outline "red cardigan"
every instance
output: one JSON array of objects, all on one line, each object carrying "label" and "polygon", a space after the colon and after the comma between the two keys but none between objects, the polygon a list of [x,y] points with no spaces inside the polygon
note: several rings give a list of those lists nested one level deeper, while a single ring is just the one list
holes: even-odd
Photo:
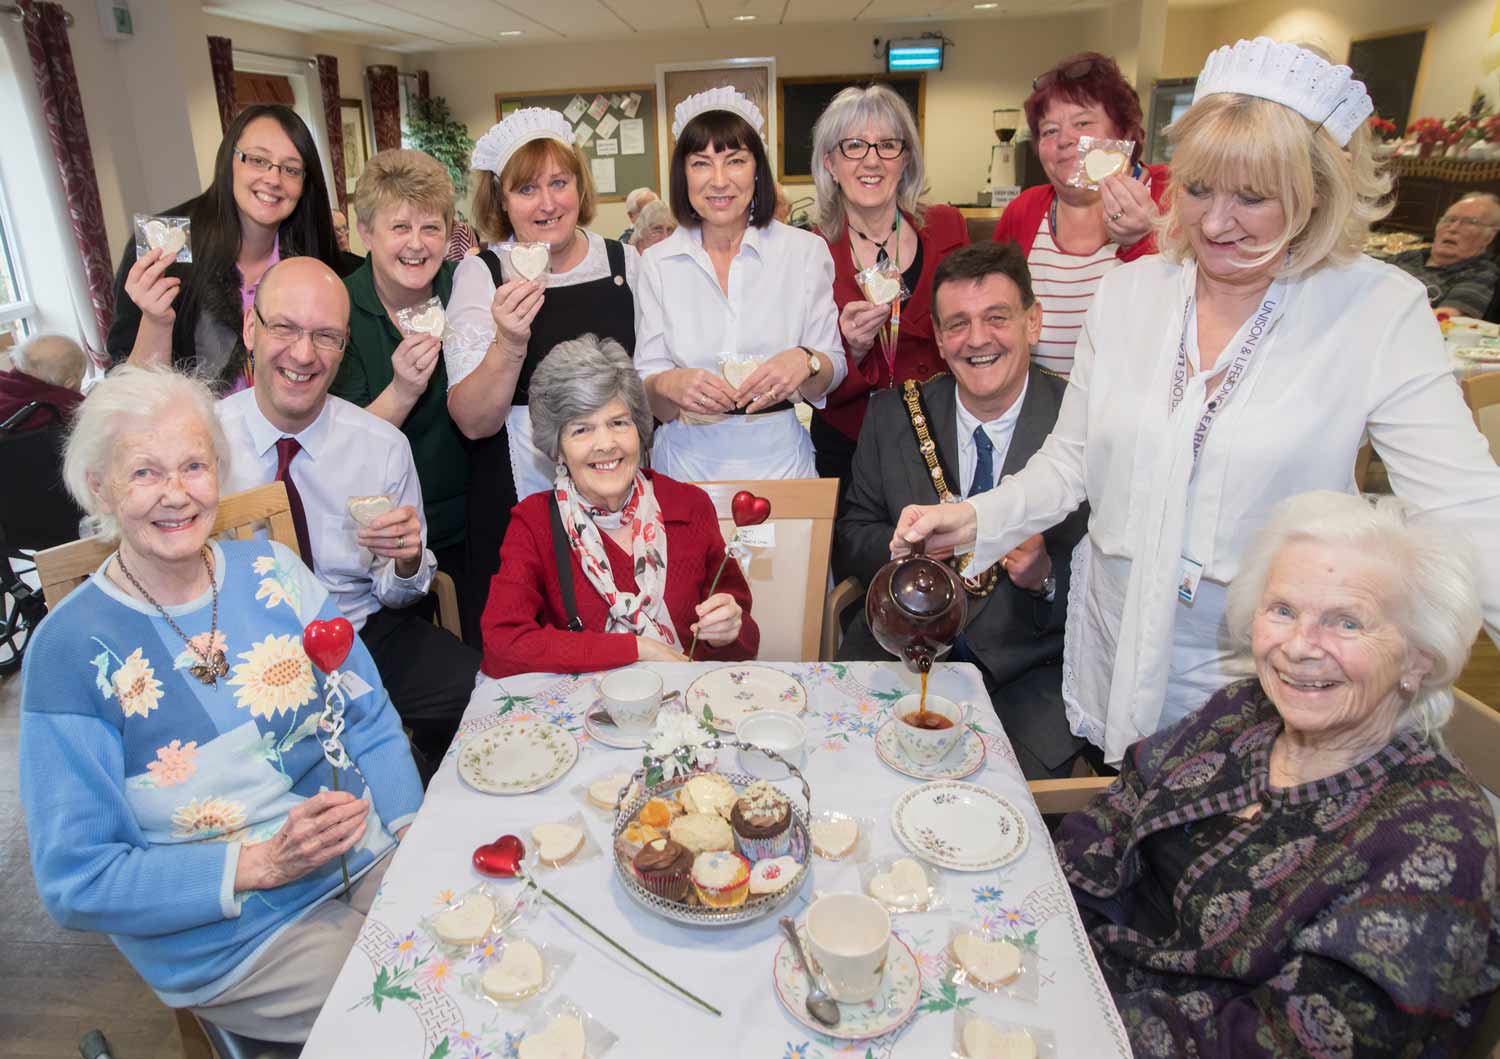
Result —
[{"label": "red cardigan", "polygon": [[[637,662],[638,653],[634,634],[603,632],[609,608],[585,577],[577,556],[569,551],[577,608],[585,630],[569,632],[552,544],[548,491],[531,495],[514,507],[501,549],[499,570],[493,577],[483,617],[483,672],[491,678],[530,672],[576,673],[609,669]],[[647,470],[667,531],[667,605],[684,652],[692,640],[691,626],[726,549],[713,503],[700,488]],[[731,661],[755,658],[760,633],[750,614],[752,596],[737,562],[726,563],[717,591],[730,593],[745,611],[739,639],[718,649],[699,641],[694,659]],[[623,591],[637,590],[630,557],[607,534],[602,536],[615,583]]]},{"label": "red cardigan", "polygon": [[[1043,218],[1049,211],[1056,197],[1056,189],[1050,183],[1025,189],[1006,207],[994,230],[993,239],[997,242],[1016,242],[1028,259]],[[1150,179],[1150,193],[1158,209],[1161,210],[1170,178],[1170,168],[1165,165],[1147,166]],[[1128,247],[1119,247],[1116,256],[1123,262],[1132,261],[1140,257],[1158,252],[1154,234],[1149,235]]]},{"label": "red cardigan", "polygon": [[[912,295],[903,307],[892,380],[878,341],[858,365],[850,356],[847,378],[827,396],[826,408],[813,412],[853,441],[857,440],[871,391],[914,379],[922,382],[945,369],[935,341],[931,316],[932,277],[939,263],[950,251],[970,243],[965,219],[955,207],[934,204],[926,209],[923,226],[917,230],[924,258],[921,273]],[[850,248],[851,235],[847,225],[841,239],[829,244],[835,267],[834,298],[840,313],[847,303],[865,298],[857,283]]]}]

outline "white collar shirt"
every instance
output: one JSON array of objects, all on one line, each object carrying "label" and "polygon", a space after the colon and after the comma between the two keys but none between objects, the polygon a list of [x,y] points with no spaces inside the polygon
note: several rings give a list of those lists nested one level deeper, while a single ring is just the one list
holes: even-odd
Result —
[{"label": "white collar shirt", "polygon": [[[397,507],[414,506],[426,541],[426,525],[419,482],[408,441],[398,428],[347,401],[330,395],[316,421],[294,436],[301,446],[288,471],[302,499],[317,576],[332,594],[341,612],[359,630],[369,615],[382,607],[402,608],[425,597],[436,569],[435,556],[426,548],[417,572],[410,579],[397,576],[392,559],[377,557],[356,542],[358,527],[346,507],[350,496],[388,495]],[[269,421],[260,410],[253,388],[220,400],[216,409],[230,447],[230,473],[219,485],[225,496],[274,481],[278,465],[277,440],[288,435]]]},{"label": "white collar shirt", "polygon": [[1029,384],[1029,379],[1023,379],[1023,388],[1008,409],[997,418],[989,421],[981,421],[967,409],[957,388],[955,394],[959,460],[959,477],[963,496],[969,496],[977,467],[978,453],[973,431],[982,426],[993,446],[991,488],[998,484]]}]

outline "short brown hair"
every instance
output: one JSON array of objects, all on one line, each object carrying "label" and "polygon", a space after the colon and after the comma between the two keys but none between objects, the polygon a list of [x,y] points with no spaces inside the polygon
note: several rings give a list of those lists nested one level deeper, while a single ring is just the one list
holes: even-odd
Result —
[{"label": "short brown hair", "polygon": [[452,180],[445,166],[424,152],[407,149],[386,149],[370,157],[356,187],[352,204],[360,224],[371,226],[380,208],[408,203],[418,208],[440,214],[444,218],[445,228],[452,228],[455,192]]},{"label": "short brown hair", "polygon": [[577,183],[579,194],[578,224],[585,227],[594,219],[597,199],[590,169],[577,148],[545,136],[525,143],[515,151],[498,176],[490,170],[478,170],[472,204],[473,223],[486,242],[501,242],[515,233],[503,206],[503,195],[526,182],[535,179],[550,165],[555,165],[572,175]]},{"label": "short brown hair", "polygon": [[756,165],[755,186],[749,220],[750,225],[759,228],[767,227],[773,218],[776,204],[776,185],[761,137],[744,118],[730,111],[712,110],[701,113],[689,121],[683,129],[673,153],[670,175],[670,202],[674,216],[684,227],[697,227],[700,220],[689,199],[685,164],[690,155],[705,151],[748,150]]},{"label": "short brown hair", "polygon": [[937,296],[944,283],[964,281],[978,282],[993,274],[1004,275],[1014,283],[1020,292],[1022,307],[1029,309],[1035,301],[1030,274],[1024,253],[1015,242],[983,241],[956,249],[943,258],[934,273],[931,297],[931,315],[935,323],[939,321]]}]

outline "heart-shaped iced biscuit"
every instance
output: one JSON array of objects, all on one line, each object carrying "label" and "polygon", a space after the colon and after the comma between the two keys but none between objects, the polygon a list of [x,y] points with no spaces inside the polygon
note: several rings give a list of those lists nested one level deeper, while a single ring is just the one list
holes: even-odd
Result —
[{"label": "heart-shaped iced biscuit", "polygon": [[519,1059],[584,1059],[586,1042],[584,1029],[580,1020],[571,1015],[556,1015],[543,1031],[529,1034],[521,1041],[518,1050]]},{"label": "heart-shaped iced biscuit", "polygon": [[1013,980],[1021,970],[1022,954],[1018,947],[1006,940],[990,940],[965,932],[955,937],[953,944],[954,956],[969,977],[987,985],[1001,985]]},{"label": "heart-shaped iced biscuit", "polygon": [[[632,774],[628,772],[620,772],[605,776],[591,784],[587,790],[587,796],[590,802],[600,808],[612,810],[617,808],[620,792],[630,780]],[[627,799],[635,795],[639,788],[634,787],[626,794]]]},{"label": "heart-shaped iced biscuit", "polygon": [[520,938],[507,944],[499,962],[486,970],[481,979],[481,988],[490,997],[499,1000],[515,1000],[522,999],[539,991],[545,979],[545,965],[540,951],[528,941]]},{"label": "heart-shaped iced biscuit", "polygon": [[1088,151],[1082,161],[1085,174],[1091,183],[1096,183],[1124,169],[1128,162],[1127,156],[1121,152],[1096,148]]},{"label": "heart-shaped iced biscuit", "polygon": [[393,501],[387,495],[350,497],[347,504],[351,517],[361,526],[369,528],[375,519],[394,509]]},{"label": "heart-shaped iced biscuit", "polygon": [[1038,1053],[1034,1039],[1024,1029],[1002,1030],[981,1019],[972,1019],[965,1026],[961,1036],[962,1051],[966,1059],[1035,1059]]},{"label": "heart-shaped iced biscuit", "polygon": [[724,357],[720,362],[722,374],[732,387],[739,389],[759,365],[758,361],[745,358],[731,357]]},{"label": "heart-shaped iced biscuit", "polygon": [[468,945],[477,943],[487,934],[495,918],[496,908],[490,898],[481,893],[474,893],[465,898],[460,904],[433,917],[432,926],[441,941],[453,945]]},{"label": "heart-shaped iced biscuit", "polygon": [[144,224],[146,241],[149,247],[168,251],[174,258],[186,244],[186,232],[180,227],[167,224],[161,220],[153,219]]},{"label": "heart-shaped iced biscuit", "polygon": [[571,825],[562,823],[544,823],[533,828],[531,834],[537,845],[538,856],[542,862],[554,866],[565,862],[575,855],[583,843],[584,835],[583,831]]},{"label": "heart-shaped iced biscuit", "polygon": [[509,256],[512,267],[524,279],[534,281],[548,270],[550,259],[550,249],[546,243],[528,243],[526,244],[517,244],[511,248]]},{"label": "heart-shaped iced biscuit", "polygon": [[863,283],[864,291],[868,299],[872,304],[883,305],[894,301],[900,294],[900,279],[885,272],[866,276]]},{"label": "heart-shaped iced biscuit", "polygon": [[929,883],[925,872],[919,863],[909,858],[902,858],[894,862],[889,871],[877,874],[871,880],[869,887],[870,895],[888,906],[899,908],[911,908],[926,904],[929,896]]},{"label": "heart-shaped iced biscuit", "polygon": [[845,856],[851,851],[858,839],[859,833],[859,824],[853,818],[840,818],[840,819],[816,821],[809,827],[815,852],[827,859],[837,860]]},{"label": "heart-shaped iced biscuit", "polygon": [[422,311],[408,316],[408,325],[411,330],[429,335],[436,338],[441,338],[446,328],[446,318],[443,308],[438,304],[432,304]]}]

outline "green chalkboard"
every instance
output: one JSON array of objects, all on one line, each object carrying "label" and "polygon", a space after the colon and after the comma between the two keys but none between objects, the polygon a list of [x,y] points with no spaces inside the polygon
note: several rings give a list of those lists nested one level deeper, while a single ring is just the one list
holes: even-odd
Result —
[{"label": "green chalkboard", "polygon": [[[650,187],[660,195],[655,90],[651,84],[542,91],[500,92],[495,95],[497,121],[522,107],[546,107],[569,117],[581,144],[581,150],[593,167],[599,203],[622,202],[630,191],[638,187]],[[639,153],[625,153],[626,148],[641,147]],[[612,184],[602,179],[605,172],[612,174]],[[601,150],[601,140],[612,145]],[[632,143],[638,128],[639,141]],[[605,105],[601,108],[596,104],[602,99]],[[606,134],[598,134],[602,125]]]},{"label": "green chalkboard", "polygon": [[801,184],[812,183],[812,136],[815,123],[832,99],[846,87],[867,85],[876,82],[885,83],[906,101],[916,119],[919,135],[925,140],[925,75],[920,73],[901,74],[860,74],[807,77],[778,78],[777,89],[779,114],[778,133],[780,141],[778,145],[779,178],[782,183]]}]

